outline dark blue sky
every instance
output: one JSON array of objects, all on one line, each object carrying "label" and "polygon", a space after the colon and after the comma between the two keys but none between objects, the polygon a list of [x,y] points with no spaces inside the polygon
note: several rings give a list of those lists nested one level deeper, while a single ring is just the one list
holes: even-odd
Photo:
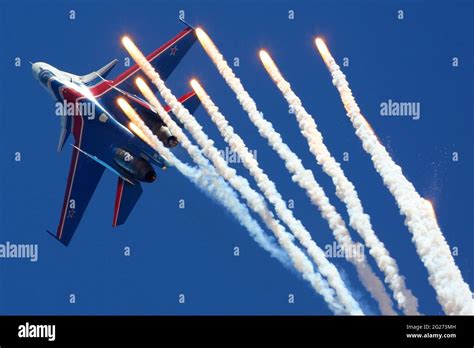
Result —
[{"label": "dark blue sky", "polygon": [[[331,314],[322,300],[297,274],[286,269],[255,244],[246,231],[228,214],[172,169],[158,173],[158,181],[148,186],[126,225],[113,230],[111,226],[116,179],[112,173],[105,174],[70,246],[66,248],[44,232],[57,226],[70,158],[70,145],[58,155],[56,148],[60,127],[52,100],[32,76],[29,61],[44,61],[70,73],[87,74],[115,58],[121,59],[112,76],[122,72],[125,53],[118,40],[128,33],[145,52],[152,51],[184,28],[178,20],[178,11],[184,9],[187,22],[204,27],[228,60],[239,56],[240,66],[234,70],[266,116],[321,183],[343,217],[347,216],[344,206],[337,200],[330,180],[317,165],[286,104],[260,64],[257,53],[261,47],[268,49],[310,113],[314,115],[328,146],[357,189],[377,233],[397,261],[409,287],[419,299],[421,313],[441,314],[441,310],[395,203],[360,144],[346,115],[329,75],[313,44],[314,35],[323,35],[338,62],[348,56],[351,65],[343,69],[365,116],[398,164],[422,195],[434,201],[440,224],[450,245],[459,249],[455,260],[467,281],[472,285],[473,207],[473,42],[472,1],[355,2],[303,1],[225,1],[0,1],[0,75],[0,181],[0,243],[38,243],[39,261],[0,259],[0,314]],[[276,183],[284,198],[295,200],[294,213],[311,232],[315,241],[322,246],[334,240],[326,223],[290,177],[279,158],[260,137],[200,46],[196,43],[167,83],[178,96],[188,91],[190,77],[198,78],[251,149],[256,149],[258,161]],[[421,120],[380,117],[380,103],[389,100],[421,103]],[[358,281],[352,266],[342,259],[332,259],[366,310],[377,314],[377,306]],[[226,145],[202,108],[195,115],[221,150]],[[182,159],[190,161],[182,148],[174,152]],[[397,9],[404,9],[405,20],[397,20]],[[186,295],[186,304],[177,304],[180,292]],[[350,152],[350,162],[342,162],[342,153]],[[14,67],[14,57],[21,57],[22,67]],[[240,247],[241,257],[233,257],[233,247]],[[459,67],[452,68],[452,57],[459,57]],[[288,304],[288,293],[295,294],[295,304]],[[14,154],[21,151],[22,162],[14,162]],[[126,246],[131,247],[131,257],[122,256]],[[76,304],[68,303],[70,293],[76,294]],[[177,208],[180,198],[186,201],[186,209]],[[295,20],[288,20],[288,10],[295,10]],[[452,152],[459,152],[459,162],[452,162]],[[76,20],[69,20],[69,9],[76,12]],[[248,176],[240,165],[239,173]]]}]

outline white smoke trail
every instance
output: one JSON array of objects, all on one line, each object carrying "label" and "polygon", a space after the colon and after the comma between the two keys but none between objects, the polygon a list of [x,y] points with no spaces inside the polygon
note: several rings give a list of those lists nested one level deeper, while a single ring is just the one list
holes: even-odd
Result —
[{"label": "white smoke trail", "polygon": [[[252,209],[259,214],[270,229],[274,232],[283,248],[288,252],[298,270],[303,273],[303,277],[308,280],[312,285],[325,299],[336,314],[343,314],[343,308],[335,301],[333,291],[319,274],[315,273],[310,262],[306,257],[292,242],[292,236],[285,231],[284,227],[280,225],[266,206],[262,196],[252,189],[246,179],[237,175],[235,170],[228,167],[226,162],[222,158],[217,150],[212,146],[213,142],[206,137],[201,139],[200,144],[203,145],[203,152],[211,158],[217,169],[222,176],[231,183],[231,185],[239,191]],[[164,110],[150,90],[146,88],[142,80],[138,80],[140,89],[147,99],[155,108],[164,121],[178,139],[184,148],[189,149],[189,140],[180,128]],[[200,161],[193,153],[201,156],[199,150],[195,147],[195,151],[191,150],[190,153],[194,160]],[[181,112],[172,107],[173,111],[182,122]],[[181,105],[176,99],[176,102],[171,101],[170,105]],[[188,122],[184,121],[184,125],[188,127]]]},{"label": "white smoke trail", "polygon": [[[359,246],[351,240],[349,234],[344,232],[344,226],[341,227],[339,222],[333,219],[331,227],[339,232],[335,234],[338,241],[345,251],[347,260],[355,265],[359,277],[361,281],[378,302],[381,312],[386,315],[394,315],[397,313],[393,310],[391,299],[384,290],[384,285],[372,270],[363,253],[352,255],[350,251],[356,251],[360,250]],[[256,162],[241,138],[237,135],[209,96],[199,84],[193,80],[192,85],[209,115],[218,128],[224,138],[231,146],[233,151],[239,154],[245,165],[251,166],[250,162]],[[313,198],[313,191],[307,191],[309,195]],[[269,194],[276,195],[279,193],[269,192]]]},{"label": "white smoke trail", "polygon": [[[272,124],[263,118],[262,114],[257,109],[256,104],[244,88],[210,38],[202,29],[198,28],[196,32],[198,39],[224,79],[236,95],[238,100],[243,108],[248,114],[251,120],[258,129],[260,135],[267,139],[270,145],[280,156],[285,162],[286,167],[293,174],[293,180],[313,192],[320,198],[318,200],[321,204],[321,211],[328,221],[341,246],[350,246],[351,242],[343,221],[329,202],[321,187],[316,182],[311,172],[303,167],[299,159],[282,140],[280,135],[273,128]],[[330,285],[335,289],[338,296],[345,306],[353,312],[361,312],[360,307],[346,287],[334,265],[328,261],[323,252],[312,239],[310,234],[299,220],[295,218],[276,188],[274,184],[263,171],[246,147],[242,139],[234,134],[232,138],[226,140],[235,152],[239,155],[247,169],[248,169],[267,198],[274,205],[278,216],[289,228],[307,250],[318,266],[321,273],[326,276]]]},{"label": "white smoke trail", "polygon": [[[270,230],[274,233],[283,249],[287,252],[295,267],[312,286],[324,299],[334,313],[339,314],[347,313],[346,309],[335,298],[334,290],[330,288],[326,281],[319,273],[315,272],[312,264],[306,256],[293,242],[293,238],[278,221],[267,207],[262,196],[252,189],[246,179],[237,175],[235,170],[228,166],[217,151],[217,156],[211,156],[219,172],[242,196],[246,201],[251,209],[259,215]],[[165,85],[158,74],[134,44],[128,39],[124,39],[123,43],[127,50],[143,71],[155,84],[175,115],[180,119],[186,116],[191,116],[188,112]],[[164,122],[170,129],[197,164],[207,159],[203,158],[198,148],[192,144],[182,130],[166,112],[143,80],[137,79],[137,85],[146,98],[155,109]],[[208,138],[203,149],[210,155],[213,142]]]},{"label": "white smoke trail", "polygon": [[[399,307],[408,315],[418,315],[418,300],[406,286],[404,279],[399,273],[398,266],[372,228],[369,215],[365,213],[353,183],[348,179],[340,165],[332,155],[324,143],[323,138],[313,118],[304,108],[301,101],[291,88],[291,86],[284,78],[273,60],[267,52],[261,50],[260,57],[265,68],[293,110],[302,134],[307,140],[311,152],[322,167],[324,172],[330,176],[336,188],[336,194],[345,205],[350,219],[350,224],[360,235],[369,249],[369,253],[373,256],[378,266],[385,273],[386,281],[393,292]],[[378,294],[384,297],[386,293],[382,286],[383,294]]]},{"label": "white smoke trail", "polygon": [[471,290],[463,278],[459,269],[455,263],[443,234],[438,225],[434,211],[431,205],[419,195],[412,183],[403,174],[401,168],[393,160],[361,113],[349,87],[347,80],[329,51],[323,40],[317,38],[315,42],[318,49],[333,78],[333,83],[339,91],[340,96],[348,115],[365,150],[371,157],[375,168],[382,178],[384,183],[395,199],[402,215],[405,215],[405,224],[413,235],[412,241],[414,242],[417,252],[429,273],[429,281],[437,293],[437,298],[446,314],[450,315],[465,314],[474,314],[474,309]]},{"label": "white smoke trail", "polygon": [[139,128],[135,132],[142,140],[146,142],[173,165],[187,178],[210,197],[225,207],[237,220],[243,227],[247,229],[254,240],[265,250],[269,252],[271,256],[275,258],[288,267],[289,263],[288,256],[277,246],[268,237],[257,222],[252,217],[246,206],[240,202],[236,193],[225,181],[221,176],[216,173],[207,161],[203,158],[202,168],[193,168],[179,160],[156,136],[146,125],[132,107],[122,98],[118,98],[119,105],[122,109],[132,121],[130,125]]}]

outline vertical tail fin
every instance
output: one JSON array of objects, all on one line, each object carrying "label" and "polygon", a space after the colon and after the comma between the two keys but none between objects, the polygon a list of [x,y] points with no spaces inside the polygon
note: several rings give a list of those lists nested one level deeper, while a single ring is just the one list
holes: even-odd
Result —
[{"label": "vertical tail fin", "polygon": [[61,117],[61,128],[57,150],[60,153],[63,148],[64,144],[69,136],[71,132],[71,130],[72,118],[67,116],[68,115],[59,116]]},{"label": "vertical tail fin", "polygon": [[94,85],[98,83],[107,76],[119,60],[115,59],[113,60],[103,67],[96,71],[80,77],[81,81],[85,84],[89,86],[90,86]]},{"label": "vertical tail fin", "polygon": [[140,183],[137,182],[134,186],[121,178],[118,178],[116,194],[114,209],[114,213],[112,225],[114,227],[124,224],[133,209],[135,205],[138,201],[142,193],[142,189]]}]

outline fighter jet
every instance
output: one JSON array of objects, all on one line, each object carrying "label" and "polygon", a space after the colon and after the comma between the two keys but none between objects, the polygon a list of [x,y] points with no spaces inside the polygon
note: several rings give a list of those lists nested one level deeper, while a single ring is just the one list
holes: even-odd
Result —
[{"label": "fighter jet", "polygon": [[[169,165],[168,160],[160,155],[140,137],[136,128],[130,126],[130,121],[117,104],[117,98],[124,98],[142,118],[145,123],[167,148],[178,146],[178,140],[171,133],[152,106],[139,96],[138,90],[133,83],[137,77],[144,77],[139,65],[132,66],[112,80],[108,80],[107,76],[117,63],[116,59],[97,71],[81,76],[62,71],[48,64],[42,62],[32,63],[32,71],[34,76],[56,101],[56,113],[61,120],[61,128],[58,146],[58,152],[62,150],[71,132],[74,138],[71,160],[62,209],[56,234],[47,231],[63,244],[68,246],[84,214],[105,169],[109,170],[117,176],[117,184],[112,225],[114,227],[124,224],[142,194],[142,182],[150,183],[156,180],[155,166],[164,169]],[[195,42],[196,36],[193,28],[187,27],[176,36],[146,57],[163,79],[167,79]],[[197,109],[201,102],[192,91],[180,98],[181,103],[192,113]],[[166,111],[176,120],[167,106]]]}]

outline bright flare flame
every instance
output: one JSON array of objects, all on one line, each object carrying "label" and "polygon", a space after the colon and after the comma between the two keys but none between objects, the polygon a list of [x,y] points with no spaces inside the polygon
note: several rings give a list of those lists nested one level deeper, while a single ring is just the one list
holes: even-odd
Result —
[{"label": "bright flare flame", "polygon": [[[341,287],[334,278],[337,271],[330,266],[327,261],[322,260],[319,248],[299,220],[297,220],[286,211],[285,204],[273,181],[267,176],[253,157],[242,138],[236,133],[232,129],[225,117],[218,110],[218,109],[204,89],[197,81],[193,79],[191,85],[201,101],[203,106],[212,120],[218,128],[220,133],[223,137],[234,153],[243,159],[243,165],[250,173],[268,201],[274,205],[278,216],[281,216],[282,221],[286,223],[294,233],[297,238],[308,251],[308,254],[314,259],[316,263],[328,278],[331,283],[336,283],[337,289]],[[316,287],[317,291],[321,293],[326,291],[331,288],[326,284],[322,284],[320,288]],[[346,304],[345,305],[350,314],[362,314],[361,310],[354,310]],[[332,299],[327,299],[331,307],[333,309]],[[279,240],[280,234],[275,232]],[[348,295],[340,295],[341,290],[338,295],[340,297]],[[300,229],[306,231],[301,234]],[[341,302],[346,300],[341,298]]]},{"label": "bright flare flame", "polygon": [[144,141],[147,139],[145,135],[141,130],[135,123],[131,122],[130,121],[128,125],[131,131],[138,136]]},{"label": "bright flare flame", "polygon": [[[330,287],[322,283],[314,288],[321,294],[335,290],[339,301],[335,302],[333,299],[325,298],[332,309],[342,304],[349,314],[363,314],[359,305],[345,285],[336,267],[325,257],[324,252],[313,240],[310,233],[299,220],[294,217],[292,212],[287,208],[286,204],[277,190],[274,184],[263,171],[250,153],[242,153],[248,150],[244,142],[239,141],[240,145],[233,145],[243,152],[238,154],[240,158],[247,158],[243,162],[248,164],[247,168],[251,171],[258,184],[269,200],[276,208],[277,215],[285,222],[297,238],[308,250],[318,267],[322,275],[326,277]],[[298,176],[303,181],[308,172],[302,166],[298,157],[288,147],[275,132],[271,123],[264,119],[252,98],[244,88],[239,78],[237,78],[225,59],[216,46],[203,30],[199,29],[196,34],[204,49],[215,65],[220,74],[232,90],[244,110],[258,129],[260,134],[266,138],[272,147],[285,161],[288,169],[294,165],[299,174],[293,176]],[[232,139],[237,140],[237,134]]]},{"label": "bright flare flame", "polygon": [[326,64],[328,64],[328,62],[332,57],[327,46],[323,40],[323,39],[318,37],[315,39],[315,43],[317,47],[317,48]]},{"label": "bright flare flame", "polygon": [[146,99],[149,101],[157,98],[155,96],[154,94],[146,82],[140,77],[138,77],[137,79],[136,77],[135,83],[145,98]]},{"label": "bright flare flame", "polygon": [[264,50],[260,50],[259,55],[262,62],[264,66],[267,71],[270,69],[276,69],[276,65],[268,53]]},{"label": "bright flare flame", "polygon": [[[417,302],[410,290],[407,289],[402,278],[398,272],[398,267],[394,259],[390,257],[388,251],[377,237],[370,222],[370,217],[365,213],[354,186],[347,178],[339,163],[335,160],[323,141],[323,136],[318,130],[313,118],[304,108],[301,101],[292,89],[290,83],[285,79],[270,55],[265,50],[261,50],[259,55],[265,69],[288,103],[292,107],[302,135],[307,139],[310,150],[325,173],[331,177],[336,189],[336,194],[346,206],[351,226],[355,229],[362,238],[369,249],[369,253],[375,258],[378,267],[384,272],[387,282],[394,292],[394,296],[406,314],[419,314],[416,308]],[[316,189],[318,185],[317,180],[308,178],[304,183],[298,183],[306,192],[312,203],[322,212],[322,216],[330,223],[336,241],[347,250],[353,250],[358,246],[352,239],[343,221],[342,217],[338,217],[337,212],[329,213],[330,208],[326,209],[321,198],[325,195],[324,190],[320,189],[320,195]],[[385,315],[392,315],[396,314],[392,307],[392,302],[382,282],[371,268],[365,257],[361,257],[357,260],[352,258],[348,259],[356,268],[358,276],[373,298],[377,300],[381,313]]]},{"label": "bright flare flame", "polygon": [[122,43],[125,48],[127,51],[136,62],[146,59],[139,49],[138,48],[133,42],[131,39],[126,36],[125,35],[122,39]]},{"label": "bright flare flame", "polygon": [[129,116],[130,120],[134,121],[133,117],[133,113],[134,111],[132,107],[130,105],[124,98],[120,97],[117,100],[117,102],[120,107],[127,116],[128,118]]},{"label": "bright flare flame", "polygon": [[197,37],[201,44],[208,54],[210,54],[209,49],[213,49],[211,48],[217,49],[217,48],[210,37],[207,34],[204,30],[199,27],[196,29],[196,33]]},{"label": "bright flare flame", "polygon": [[121,39],[122,43],[123,44],[127,51],[134,50],[138,51],[138,49],[137,47],[129,37],[125,36]]},{"label": "bright flare flame", "polygon": [[[284,264],[288,264],[288,259],[286,255],[281,252],[265,234],[258,224],[249,213],[247,206],[240,202],[236,193],[223,177],[218,174],[216,170],[202,155],[198,147],[194,146],[182,130],[166,112],[156,97],[149,89],[143,80],[137,79],[135,82],[142,92],[147,95],[148,102],[155,108],[158,114],[187,151],[194,161],[199,165],[200,169],[190,168],[175,158],[175,165],[183,174],[190,178],[193,183],[207,192],[209,196],[217,200],[230,212],[236,217],[240,224],[246,228],[251,234],[255,241],[261,246]],[[131,43],[129,39],[124,38],[123,42],[126,49],[143,71],[157,87],[164,100],[171,106],[177,107],[186,114],[187,110],[181,105],[168,89],[158,74],[137,47]],[[181,113],[177,112],[177,116]]]},{"label": "bright flare flame", "polygon": [[136,123],[143,122],[140,117],[136,112],[124,98],[119,97],[117,100],[118,105],[119,105],[122,110],[130,120],[129,127],[133,133],[140,137],[142,140],[148,144],[150,144],[150,142],[148,138],[145,134],[139,127]]},{"label": "bright flare flame", "polygon": [[190,84],[193,89],[198,96],[199,99],[202,99],[206,94],[203,88],[196,79],[192,79],[190,82]]},{"label": "bright flare flame", "polygon": [[[324,61],[327,66],[330,66],[331,61],[335,60],[334,59],[331,54],[326,44],[323,40],[323,39],[318,37],[315,39],[315,43],[320,54]],[[370,131],[377,139],[380,143],[380,140],[378,136],[375,132],[372,127],[365,118],[361,114],[360,117],[361,120]],[[342,99],[343,103],[346,108],[350,108],[350,104],[351,100],[346,99]]]},{"label": "bright flare flame", "polygon": [[[365,150],[371,157],[374,167],[395,199],[402,215],[406,217],[405,223],[413,236],[412,241],[421,260],[428,271],[429,276],[428,280],[437,293],[437,298],[445,313],[449,315],[462,315],[473,314],[472,292],[468,283],[464,281],[459,268],[456,264],[452,255],[448,244],[439,226],[431,203],[420,196],[413,184],[405,177],[400,167],[394,161],[386,149],[370,130],[363,121],[360,109],[356,102],[345,76],[322,40],[317,40],[316,45],[331,74],[334,86],[338,89],[340,96],[348,115]],[[414,219],[413,216],[419,216],[419,219]]]}]

